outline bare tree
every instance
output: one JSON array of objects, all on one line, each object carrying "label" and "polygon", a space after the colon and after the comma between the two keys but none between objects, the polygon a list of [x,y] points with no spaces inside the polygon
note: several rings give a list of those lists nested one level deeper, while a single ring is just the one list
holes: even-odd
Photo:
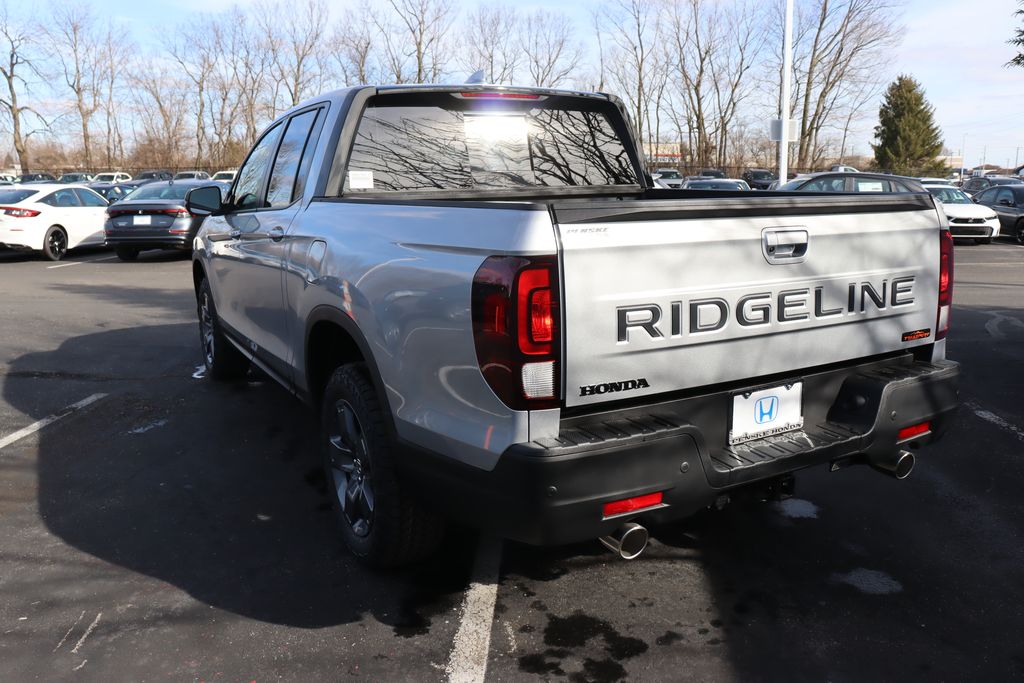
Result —
[{"label": "bare tree", "polygon": [[573,75],[581,60],[582,48],[573,38],[576,32],[571,20],[565,15],[541,10],[537,10],[522,21],[519,27],[519,46],[524,56],[531,85],[542,87],[553,87],[561,85]]},{"label": "bare tree", "polygon": [[739,108],[752,92],[749,76],[751,69],[760,62],[766,37],[764,17],[752,3],[744,2],[722,10],[713,20],[724,26],[723,49],[716,52],[710,63],[713,86],[715,96],[717,139],[717,167],[725,167],[728,163],[730,133],[735,127]]},{"label": "bare tree", "polygon": [[270,39],[268,43],[272,78],[284,89],[280,108],[286,109],[296,105],[313,94],[327,78],[328,62],[325,46],[327,46],[328,12],[325,0],[306,0],[297,6],[293,4],[278,2],[262,5],[259,14],[261,28]]},{"label": "bare tree", "polygon": [[522,52],[516,41],[516,37],[520,29],[521,19],[515,8],[501,4],[479,5],[475,11],[468,15],[462,30],[463,53],[460,58],[460,64],[470,74],[482,68],[486,82],[497,84],[511,84],[515,82],[517,68],[522,57]]},{"label": "bare tree", "polygon": [[648,125],[653,107],[652,92],[652,79],[657,80],[664,67],[664,62],[659,60],[656,48],[660,40],[660,4],[639,0],[612,0],[601,8],[597,21],[601,31],[607,38],[608,53],[602,56],[602,61],[606,64],[609,83],[624,97],[629,106],[639,139],[652,143]]},{"label": "bare tree", "polygon": [[99,58],[106,139],[104,147],[105,165],[111,169],[124,159],[124,138],[122,130],[121,101],[125,94],[124,65],[134,51],[134,46],[130,40],[126,39],[126,30],[109,22],[106,29]]},{"label": "bare tree", "polygon": [[376,80],[380,69],[374,56],[376,44],[373,18],[365,5],[356,10],[348,9],[336,27],[331,42],[335,47],[335,58],[338,62],[341,79],[345,85],[366,84]]},{"label": "bare tree", "polygon": [[824,156],[821,134],[834,115],[852,104],[844,96],[859,90],[852,82],[877,82],[883,59],[899,41],[900,27],[892,0],[808,0],[803,6],[794,44],[795,99],[800,133],[797,154],[797,167],[808,168]]},{"label": "bare tree", "polygon": [[192,85],[192,94],[184,100],[192,103],[191,114],[194,121],[195,141],[194,165],[198,167],[207,149],[208,132],[206,122],[208,90],[217,59],[216,49],[209,40],[212,22],[209,17],[205,17],[206,21],[197,22],[191,21],[181,25],[175,32],[176,38],[170,48],[171,55]]},{"label": "bare tree", "polygon": [[455,9],[452,0],[388,0],[388,10],[379,10],[373,13],[374,22],[382,36],[386,67],[396,83],[421,83],[436,82],[443,72],[447,63],[447,38],[455,17]]},{"label": "bare tree", "polygon": [[83,152],[82,160],[87,168],[93,166],[91,131],[90,126],[92,118],[102,105],[103,61],[100,53],[102,40],[99,34],[96,18],[88,4],[53,4],[50,9],[52,21],[47,23],[45,31],[60,69],[64,83],[73,95],[75,110],[80,122]]},{"label": "bare tree", "polygon": [[189,112],[179,104],[190,96],[193,86],[191,78],[186,82],[180,77],[180,69],[166,64],[145,62],[140,60],[129,69],[132,96],[142,132],[135,135],[134,164],[141,166],[165,166],[178,167],[184,163],[187,151],[184,143]]},{"label": "bare tree", "polygon": [[42,121],[41,115],[32,108],[21,103],[19,98],[27,88],[26,74],[38,73],[31,50],[35,33],[28,24],[19,22],[9,15],[6,3],[0,6],[0,47],[5,54],[0,62],[0,76],[4,81],[5,91],[0,97],[0,106],[10,122],[14,149],[19,161],[22,173],[30,171],[30,158],[28,148],[28,139],[34,130],[26,132],[24,128],[26,115],[31,115]]}]

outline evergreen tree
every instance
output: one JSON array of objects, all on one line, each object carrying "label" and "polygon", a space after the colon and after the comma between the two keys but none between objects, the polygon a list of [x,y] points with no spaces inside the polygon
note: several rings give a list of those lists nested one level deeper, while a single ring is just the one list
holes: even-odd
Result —
[{"label": "evergreen tree", "polygon": [[[1016,31],[1016,36],[1007,42],[1014,46],[1019,50],[1017,54],[1006,66],[1015,66],[1024,67],[1024,28],[1018,28]],[[1022,8],[1016,11],[1015,15],[1024,18],[1024,0],[1019,0]]]},{"label": "evergreen tree", "polygon": [[912,77],[900,75],[887,89],[879,113],[879,123],[874,132],[877,143],[872,145],[875,153],[875,163],[879,169],[899,174],[925,174],[940,171],[945,165],[936,159],[944,147],[941,133],[934,120],[934,109],[926,100],[919,84]]}]

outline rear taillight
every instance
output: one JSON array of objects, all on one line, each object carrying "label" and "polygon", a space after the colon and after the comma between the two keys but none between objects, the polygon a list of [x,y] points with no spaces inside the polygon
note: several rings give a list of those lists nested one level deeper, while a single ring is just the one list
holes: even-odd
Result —
[{"label": "rear taillight", "polygon": [[946,337],[948,331],[951,311],[954,275],[954,256],[953,239],[949,230],[941,230],[940,235],[940,250],[938,307],[935,339],[940,340]]},{"label": "rear taillight", "polygon": [[517,410],[542,409],[558,406],[560,338],[558,320],[557,262],[554,256],[529,257],[494,256],[486,259],[474,277],[472,296],[473,329],[479,367],[489,386],[506,405]]},{"label": "rear taillight", "polygon": [[0,207],[0,211],[2,211],[4,215],[18,218],[27,217],[35,217],[39,215],[41,211],[15,207]]}]

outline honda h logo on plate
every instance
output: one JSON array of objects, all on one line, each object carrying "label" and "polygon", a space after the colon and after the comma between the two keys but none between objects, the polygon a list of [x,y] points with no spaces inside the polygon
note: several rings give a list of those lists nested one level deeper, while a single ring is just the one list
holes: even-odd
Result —
[{"label": "honda h logo on plate", "polygon": [[779,400],[777,396],[771,395],[762,398],[756,401],[754,408],[754,419],[756,424],[764,424],[769,423],[775,420],[778,414],[779,404]]}]

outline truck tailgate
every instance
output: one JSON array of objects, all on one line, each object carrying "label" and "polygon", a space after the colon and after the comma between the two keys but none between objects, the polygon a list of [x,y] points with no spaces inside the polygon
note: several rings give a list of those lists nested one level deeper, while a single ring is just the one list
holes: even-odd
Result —
[{"label": "truck tailgate", "polygon": [[923,195],[888,195],[870,196],[789,196],[683,200],[591,201],[554,203],[551,208],[561,243],[565,404],[570,407],[668,392],[745,379],[756,385],[756,378],[860,358],[932,343],[936,324],[940,220],[931,199]]}]

